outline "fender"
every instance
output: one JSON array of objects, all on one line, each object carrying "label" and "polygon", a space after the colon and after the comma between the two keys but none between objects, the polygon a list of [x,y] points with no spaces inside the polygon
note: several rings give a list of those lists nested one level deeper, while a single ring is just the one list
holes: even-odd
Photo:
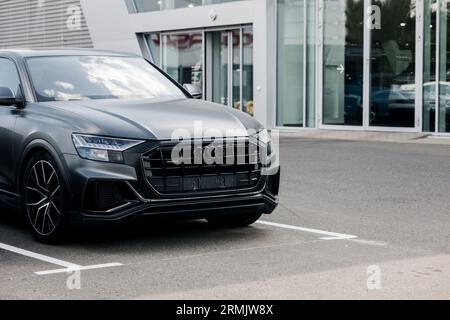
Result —
[{"label": "fender", "polygon": [[22,177],[22,168],[26,165],[25,161],[27,157],[32,150],[36,148],[40,148],[46,150],[50,154],[57,164],[58,168],[65,178],[70,193],[71,193],[70,186],[70,176],[68,173],[69,171],[65,162],[59,151],[50,143],[42,138],[38,138],[33,140],[26,145],[21,154],[21,158],[19,162],[19,165],[16,169],[16,182],[17,180],[16,189],[19,195],[20,193],[20,188]]}]

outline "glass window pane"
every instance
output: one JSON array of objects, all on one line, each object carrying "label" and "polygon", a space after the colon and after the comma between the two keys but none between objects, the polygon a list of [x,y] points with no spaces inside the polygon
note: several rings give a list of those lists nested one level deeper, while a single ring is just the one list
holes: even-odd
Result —
[{"label": "glass window pane", "polygon": [[278,5],[278,72],[277,113],[277,124],[280,126],[291,126],[302,127],[304,124],[303,112],[304,102],[303,88],[304,82],[304,48],[305,44],[304,29],[304,1],[279,0]]},{"label": "glass window pane", "polygon": [[160,34],[150,34],[145,36],[147,44],[149,48],[150,53],[152,60],[153,63],[158,66],[161,66],[160,51],[160,44],[161,42],[160,37],[161,39]]},{"label": "glass window pane", "polygon": [[161,73],[142,58],[107,56],[54,56],[52,57],[32,57],[27,59],[31,78],[38,101],[59,101],[82,100],[113,99],[147,99],[165,97],[184,97],[183,92]]},{"label": "glass window pane", "polygon": [[135,7],[137,12],[157,11],[159,11],[161,8],[161,4],[160,6],[161,1],[143,0],[134,0]]},{"label": "glass window pane", "polygon": [[15,65],[12,61],[8,59],[0,58],[0,87],[5,87],[9,88],[14,95],[17,95],[19,88],[20,82],[16,66]]},{"label": "glass window pane", "polygon": [[242,111],[246,112],[252,115],[254,114],[253,81],[253,31],[252,27],[244,27],[242,32],[243,36],[242,42],[243,44],[243,63],[242,86],[242,90],[243,100]]},{"label": "glass window pane", "polygon": [[228,2],[241,1],[243,0],[203,0],[203,5],[219,4]]},{"label": "glass window pane", "polygon": [[370,126],[415,127],[415,65],[416,13],[415,0],[375,0],[371,3],[379,7],[381,14],[381,28],[372,30],[371,43],[371,91],[370,114]]},{"label": "glass window pane", "polygon": [[[156,11],[163,10],[167,10],[181,8],[188,8],[205,5],[218,4],[229,2],[238,1],[244,1],[242,0],[158,0],[160,1],[154,0],[131,0],[135,3],[136,11],[139,12]],[[129,2],[130,0],[124,0]],[[126,6],[129,6],[128,2]]]},{"label": "glass window pane", "polygon": [[126,6],[128,10],[129,13],[135,13],[136,11],[135,6],[133,1],[135,0],[125,0]]},{"label": "glass window pane", "polygon": [[203,92],[203,34],[200,32],[185,32],[183,33],[164,34],[161,38],[162,46],[162,55],[161,59],[162,65],[162,69],[168,73],[172,77],[181,84],[192,84],[197,86],[198,92]]},{"label": "glass window pane", "polygon": [[232,103],[233,108],[240,110],[242,109],[240,98],[241,90],[241,66],[240,68],[241,60],[241,46],[240,31],[241,30],[237,29],[232,31],[232,47],[233,51],[232,56],[232,69],[233,85],[232,89],[233,101],[233,105]]},{"label": "glass window pane", "polygon": [[305,85],[306,85],[306,99],[307,103],[306,108],[306,118],[307,116],[306,123],[307,127],[315,127],[316,121],[316,52],[316,1],[307,1],[307,49],[306,64],[307,72],[306,77],[307,77]]},{"label": "glass window pane", "polygon": [[436,117],[435,113],[436,99],[436,53],[437,7],[436,0],[425,0],[424,25],[424,71],[423,80],[424,84],[423,91],[423,130],[426,132],[434,132],[435,130]]},{"label": "glass window pane", "polygon": [[363,53],[364,17],[364,1],[358,0],[325,0],[324,25],[324,59],[323,124],[330,125],[338,125],[359,126],[363,125]]},{"label": "glass window pane", "polygon": [[216,32],[212,32],[212,58],[212,95],[213,93],[212,101],[218,103],[225,105],[229,105],[228,96],[228,79],[229,58],[228,47],[228,31],[218,31]]},{"label": "glass window pane", "polygon": [[439,58],[439,120],[439,132],[450,132],[450,34],[449,25],[450,21],[449,17],[450,7],[450,3],[442,3],[440,11],[440,36],[439,43],[440,47]]}]

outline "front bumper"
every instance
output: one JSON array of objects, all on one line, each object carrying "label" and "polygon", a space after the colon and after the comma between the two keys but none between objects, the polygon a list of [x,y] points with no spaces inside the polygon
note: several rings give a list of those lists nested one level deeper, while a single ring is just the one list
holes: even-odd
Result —
[{"label": "front bumper", "polygon": [[[233,213],[272,213],[278,204],[278,195],[280,175],[280,167],[272,168],[269,175],[262,176],[261,180],[256,189],[249,191],[236,191],[223,192],[219,194],[207,193],[178,196],[162,196],[152,192],[145,181],[141,166],[140,158],[144,150],[148,149],[149,145],[143,145],[125,153],[125,164],[117,164],[92,161],[82,159],[77,155],[64,154],[63,159],[66,167],[72,198],[71,221],[76,224],[81,223],[117,221],[131,219],[138,217],[170,217],[176,219],[195,219],[206,218],[213,215]],[[87,205],[88,200],[92,195],[91,183],[100,182],[107,182],[120,183],[122,189],[126,189],[128,199],[124,203],[107,210],[100,211],[88,210]]]}]

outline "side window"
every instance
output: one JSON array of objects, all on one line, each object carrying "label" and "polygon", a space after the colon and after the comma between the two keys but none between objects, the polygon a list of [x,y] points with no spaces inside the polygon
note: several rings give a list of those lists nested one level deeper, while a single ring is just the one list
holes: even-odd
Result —
[{"label": "side window", "polygon": [[17,95],[18,89],[19,91],[20,81],[17,70],[15,65],[11,60],[3,58],[0,58],[0,87],[7,87],[12,91],[14,95]]}]

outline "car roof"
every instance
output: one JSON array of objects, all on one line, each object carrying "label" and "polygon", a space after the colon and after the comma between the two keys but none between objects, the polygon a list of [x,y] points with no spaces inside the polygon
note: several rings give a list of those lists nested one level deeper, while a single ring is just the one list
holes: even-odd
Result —
[{"label": "car roof", "polygon": [[65,49],[0,49],[0,55],[7,55],[26,58],[29,57],[59,56],[90,56],[94,55],[101,56],[119,56],[123,57],[130,56],[137,56],[139,55],[128,53],[124,53],[112,51],[100,50],[87,49],[71,48]]}]

